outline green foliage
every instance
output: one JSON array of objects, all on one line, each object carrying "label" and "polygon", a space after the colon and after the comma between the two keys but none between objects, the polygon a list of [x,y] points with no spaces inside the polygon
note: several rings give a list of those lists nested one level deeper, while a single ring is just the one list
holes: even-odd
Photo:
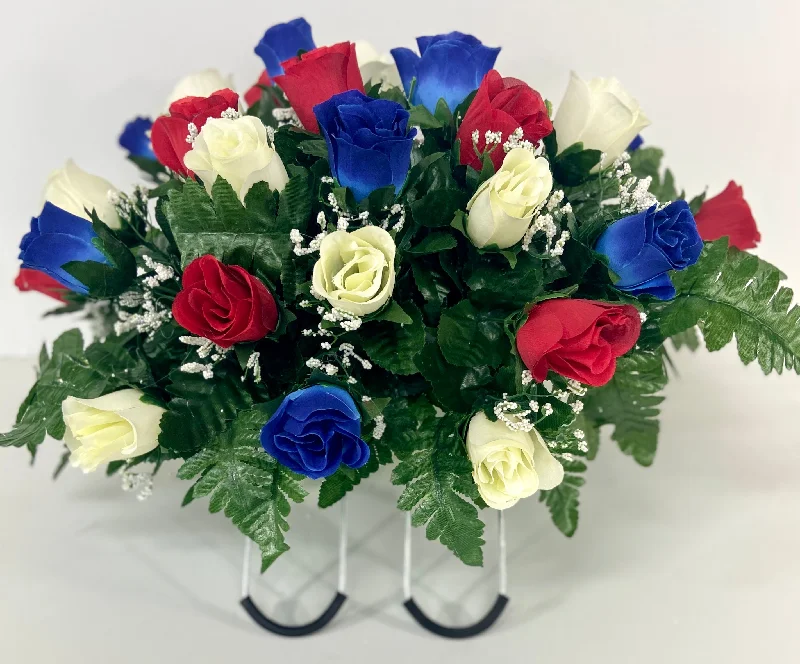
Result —
[{"label": "green foliage", "polygon": [[438,342],[444,357],[451,364],[462,367],[472,367],[484,365],[491,367],[497,367],[504,361],[510,352],[508,340],[505,334],[504,325],[505,315],[496,311],[477,309],[469,300],[462,300],[458,305],[442,313],[437,335]]},{"label": "green foliage", "polygon": [[668,382],[661,352],[635,351],[618,360],[615,375],[608,384],[589,393],[586,408],[587,415],[599,425],[610,424],[614,426],[612,437],[624,453],[630,455],[642,466],[651,466],[655,456],[659,434],[658,408],[664,398],[658,394]]},{"label": "green foliage", "polygon": [[276,282],[281,276],[284,263],[288,262],[291,249],[289,234],[293,227],[305,231],[311,208],[308,174],[302,173],[292,178],[281,193],[279,207],[275,203],[276,197],[263,182],[254,185],[245,198],[246,206],[242,204],[230,185],[220,177],[213,184],[211,199],[202,186],[192,180],[187,180],[182,189],[169,191],[169,200],[165,205],[165,213],[181,255],[182,265],[186,265],[199,256],[212,254],[224,262],[240,265],[254,273]]},{"label": "green foliage", "polygon": [[424,342],[424,329],[420,310],[413,303],[407,303],[403,305],[404,312],[413,319],[411,324],[397,324],[393,322],[376,322],[366,324],[369,331],[364,333],[362,340],[362,344],[370,359],[378,365],[394,374],[407,375],[418,372],[413,358],[422,350]]},{"label": "green foliage", "polygon": [[465,271],[465,281],[470,290],[470,299],[477,305],[497,307],[502,306],[516,309],[520,309],[535,301],[543,290],[543,277],[542,262],[525,252],[520,252],[516,260],[516,264],[511,270],[506,259],[498,254],[483,254],[468,264]]},{"label": "green foliage", "polygon": [[661,163],[663,156],[663,150],[653,147],[641,147],[631,155],[630,164],[632,174],[639,178],[652,177],[652,182],[648,190],[660,201],[665,202],[673,201],[684,196],[676,190],[673,173],[667,168],[661,175]]},{"label": "green foliage", "polygon": [[775,371],[780,374],[784,368],[800,373],[800,306],[792,306],[793,290],[780,284],[783,277],[777,268],[754,256],[727,245],[727,240],[723,239],[707,244],[699,261],[685,271],[674,274],[673,280],[678,292],[677,297],[663,307],[659,314],[658,321],[663,335],[671,337],[699,325],[709,351],[716,351],[730,343],[735,335],[740,358],[746,365],[757,359],[765,374]]},{"label": "green foliage", "polygon": [[308,493],[300,485],[301,477],[285,468],[263,451],[259,443],[259,433],[271,414],[269,406],[262,404],[251,409],[238,412],[235,420],[225,429],[212,438],[204,448],[185,462],[178,471],[178,478],[189,480],[199,476],[184,499],[184,505],[195,499],[208,496],[210,513],[223,512],[243,534],[252,539],[261,549],[263,572],[280,556],[290,549],[283,534],[289,529],[290,500],[300,503]]},{"label": "green foliage", "polygon": [[171,396],[166,413],[162,416],[159,445],[173,457],[187,458],[204,447],[227,426],[228,422],[234,419],[239,411],[246,409],[252,405],[252,399],[240,377],[238,369],[233,362],[224,362],[215,369],[213,380],[207,380],[199,374],[188,374],[176,369],[169,375],[170,383],[167,389]]},{"label": "green foliage", "polygon": [[412,526],[426,526],[426,535],[429,540],[438,540],[454,553],[464,564],[483,565],[482,540],[484,525],[478,517],[478,511],[473,503],[480,499],[471,474],[472,468],[458,431],[458,419],[451,415],[437,417],[433,408],[422,399],[408,407],[415,419],[409,419],[394,438],[395,450],[401,460],[392,473],[392,483],[406,486],[398,501],[398,508],[411,512]]}]

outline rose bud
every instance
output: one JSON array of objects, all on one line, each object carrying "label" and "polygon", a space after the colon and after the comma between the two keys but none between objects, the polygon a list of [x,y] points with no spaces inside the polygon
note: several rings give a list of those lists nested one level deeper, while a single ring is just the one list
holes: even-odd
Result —
[{"label": "rose bud", "polygon": [[749,205],[743,196],[742,187],[731,181],[723,192],[705,201],[696,215],[695,219],[700,237],[704,240],[709,241],[715,240],[728,235],[730,245],[742,250],[755,248],[761,239],[757,226]]},{"label": "rose bud", "polygon": [[248,115],[235,119],[221,118],[207,121],[184,158],[184,165],[201,178],[209,194],[217,177],[221,177],[228,182],[243,202],[250,188],[257,182],[266,182],[274,191],[282,191],[288,180],[288,172],[270,140],[264,125],[260,119]]},{"label": "rose bud", "polygon": [[332,46],[317,48],[299,57],[292,58],[282,63],[285,74],[273,78],[274,82],[282,89],[304,128],[313,133],[320,132],[313,110],[315,106],[329,99],[336,94],[350,90],[365,92],[357,60],[354,43],[344,42]]},{"label": "rose bud", "polygon": [[657,204],[641,212],[616,221],[601,235],[594,250],[608,258],[610,268],[620,279],[614,284],[616,288],[636,295],[647,294],[662,300],[669,300],[675,296],[675,290],[669,275],[670,270],[681,270],[695,263],[702,252],[703,244],[693,217],[686,201],[678,200],[659,210]]},{"label": "rose bud", "polygon": [[587,83],[572,71],[568,88],[557,111],[553,124],[555,129],[559,153],[578,142],[582,142],[584,149],[597,149],[606,155],[599,168],[604,168],[612,163],[628,146],[642,129],[649,126],[650,122],[635,99],[628,94],[616,78],[594,78]]},{"label": "rose bud", "polygon": [[479,248],[494,244],[501,249],[510,247],[522,239],[530,224],[535,212],[550,194],[553,182],[548,161],[523,148],[515,148],[506,155],[499,171],[480,186],[467,206],[469,213],[466,230],[471,241]]},{"label": "rose bud", "polygon": [[275,330],[278,322],[278,309],[272,294],[263,283],[240,266],[223,264],[212,255],[204,255],[192,261],[186,268],[182,277],[182,289],[177,295],[173,303],[172,310],[175,321],[193,334],[207,339],[224,348],[228,348],[236,343],[258,341]]},{"label": "rose bud", "polygon": [[285,73],[281,63],[297,56],[299,51],[313,51],[316,47],[313,38],[311,25],[304,18],[298,18],[287,22],[274,25],[267,29],[262,38],[255,48],[255,52],[263,61],[268,75],[273,78]]},{"label": "rose bud", "polygon": [[[501,48],[486,47],[474,36],[455,31],[448,34],[421,37],[417,39],[420,56],[407,48],[396,48],[391,51],[397,65],[404,89],[412,104],[422,104],[433,114],[440,99],[444,100],[452,113],[480,84],[487,72],[492,69]],[[413,91],[411,83],[416,80]]]},{"label": "rose bud", "polygon": [[143,393],[136,389],[124,389],[93,399],[81,399],[69,396],[62,403],[63,420],[66,426],[64,441],[71,453],[70,462],[72,466],[80,468],[86,473],[96,470],[99,465],[114,461],[128,460],[148,453],[157,447],[160,430],[160,421],[165,409],[142,400]]},{"label": "rose bud", "polygon": [[325,102],[313,108],[328,149],[328,157],[332,173],[341,185],[351,189],[357,201],[361,201],[376,189],[392,185],[397,193],[402,187],[409,169],[415,129],[408,130],[409,112],[398,103],[390,100],[374,99],[354,90],[335,95]]},{"label": "rose bud", "polygon": [[358,316],[363,316],[378,310],[388,301],[394,289],[395,277],[394,261],[396,249],[394,241],[389,233],[377,226],[365,226],[352,232],[336,231],[326,236],[320,246],[320,256],[314,266],[312,281],[314,291],[327,300],[332,306]]},{"label": "rose bud", "polygon": [[491,422],[483,412],[478,412],[469,422],[466,439],[467,451],[473,466],[473,477],[481,496],[489,507],[500,510],[506,509],[516,504],[519,500],[530,496],[540,489],[545,490],[553,489],[563,481],[564,469],[551,453],[538,431],[534,429],[529,432],[511,430],[502,421]]},{"label": "rose bud", "polygon": [[616,369],[616,359],[632,349],[640,334],[641,322],[638,310],[630,305],[616,305],[580,299],[550,299],[535,305],[531,310],[527,320],[516,334],[517,349],[522,360],[537,382],[544,382],[550,369],[563,376],[591,386],[601,386],[610,381]]},{"label": "rose bud", "polygon": [[68,290],[61,283],[43,272],[35,269],[25,268],[20,268],[18,275],[14,282],[19,291],[36,291],[46,295],[59,301],[65,304],[66,300],[63,294]]},{"label": "rose bud", "polygon": [[[460,153],[461,164],[467,164],[480,171],[482,167],[482,162],[475,149],[482,154],[486,149],[485,135],[487,131],[500,132],[503,138],[507,139],[521,128],[523,139],[535,144],[553,131],[553,127],[544,101],[540,94],[522,81],[512,78],[503,78],[497,71],[491,70],[484,78],[460,125],[457,136],[461,140]],[[495,169],[499,169],[505,155],[501,146],[489,153]],[[472,139],[474,131],[478,131],[478,142],[476,147]]]},{"label": "rose bud", "polygon": [[290,393],[263,428],[261,434],[261,442],[265,451],[290,470],[313,479],[325,478],[333,474],[342,464],[353,469],[359,468],[369,461],[370,449],[361,438],[361,420],[359,411],[349,393],[339,387],[316,385]]}]

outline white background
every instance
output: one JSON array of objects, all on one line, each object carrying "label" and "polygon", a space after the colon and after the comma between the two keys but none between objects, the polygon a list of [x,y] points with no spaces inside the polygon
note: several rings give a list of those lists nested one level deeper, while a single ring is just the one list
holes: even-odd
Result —
[{"label": "white background", "polygon": [[[289,642],[258,632],[236,606],[240,541],[222,517],[208,515],[203,504],[177,509],[185,487],[167,467],[150,502],[139,504],[113,481],[68,470],[56,485],[48,477],[61,451],[51,441],[31,471],[22,450],[3,451],[0,466],[0,662],[64,662],[375,661],[471,661],[470,654],[537,662],[709,662],[794,661],[798,652],[797,620],[800,616],[800,439],[796,427],[800,385],[797,376],[763,377],[755,365],[742,370],[733,347],[715,355],[680,353],[676,361],[682,377],[668,386],[659,456],[653,469],[640,469],[608,442],[588,474],[578,535],[570,542],[559,535],[533,500],[509,513],[510,605],[500,625],[482,640],[461,645],[437,640],[414,627],[399,605],[402,519],[392,506],[396,493],[384,475],[367,482],[351,501],[351,601],[330,631],[306,641]],[[67,323],[37,320],[52,303],[38,294],[19,294],[13,289],[18,241],[41,204],[41,188],[48,173],[69,157],[125,189],[138,177],[115,144],[119,130],[132,115],[156,113],[179,76],[213,65],[233,75],[240,91],[251,85],[262,67],[251,49],[267,26],[303,14],[312,24],[318,45],[365,37],[382,49],[413,44],[414,36],[461,29],[502,48],[498,70],[525,80],[558,103],[571,68],[585,77],[615,74],[640,101],[654,124],[644,134],[647,143],[667,147],[667,162],[688,192],[719,192],[731,178],[743,185],[763,235],[758,254],[783,268],[800,287],[798,212],[800,87],[797,30],[800,11],[794,1],[683,0],[447,2],[430,0],[273,3],[269,2],[29,0],[6,9],[0,24],[0,67],[3,95],[0,165],[0,296],[3,304],[0,355],[30,357]],[[335,550],[336,514],[318,513],[308,504],[294,514],[290,552],[261,582],[258,598],[280,619],[309,619],[333,591]],[[490,603],[493,590],[494,524],[490,524],[484,573],[463,569],[436,545],[416,541],[415,577],[422,604],[445,621],[464,624]],[[0,429],[7,428],[33,374],[27,359],[0,362]],[[299,609],[288,599],[299,593]]]}]

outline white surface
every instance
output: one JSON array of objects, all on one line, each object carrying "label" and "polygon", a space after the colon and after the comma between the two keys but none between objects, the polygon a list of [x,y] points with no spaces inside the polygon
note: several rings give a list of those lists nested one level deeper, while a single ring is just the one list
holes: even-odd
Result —
[{"label": "white surface", "polygon": [[[641,469],[607,443],[588,473],[578,533],[572,542],[561,537],[538,502],[528,501],[508,513],[510,606],[496,629],[479,641],[456,643],[438,640],[417,628],[401,607],[402,515],[392,507],[398,491],[382,475],[362,485],[350,502],[349,601],[335,624],[322,635],[299,641],[280,640],[256,629],[237,606],[241,541],[223,517],[207,514],[205,500],[182,511],[177,507],[188,484],[174,479],[175,466],[166,467],[149,502],[140,504],[114,481],[69,470],[55,485],[48,477],[61,451],[49,441],[32,471],[22,450],[0,450],[0,663],[26,663],[318,661],[474,661],[477,654],[509,661],[618,663],[787,662],[796,659],[800,641],[796,625],[800,610],[800,450],[796,425],[800,383],[796,376],[763,378],[757,367],[741,368],[732,347],[715,355],[681,353],[678,362],[683,378],[670,384],[664,410],[660,451],[653,469]],[[4,93],[0,282],[8,285],[16,272],[16,246],[31,214],[38,212],[40,189],[48,172],[68,157],[124,187],[137,173],[123,162],[114,141],[123,123],[135,114],[157,111],[177,78],[191,70],[213,65],[232,73],[243,90],[260,72],[252,47],[266,26],[302,13],[311,21],[318,44],[367,37],[382,49],[411,43],[414,36],[458,28],[505,47],[497,64],[502,73],[524,78],[557,103],[572,67],[585,76],[614,74],[638,97],[655,124],[645,134],[648,143],[665,146],[679,183],[693,193],[708,185],[714,194],[732,178],[743,184],[765,238],[758,253],[788,271],[799,285],[797,202],[800,82],[796,73],[798,8],[795,2],[668,1],[451,3],[410,0],[399,5],[351,0],[345,6],[315,1],[270,8],[267,2],[68,1],[29,1],[14,5],[0,24],[0,64]],[[335,592],[337,512],[319,512],[308,503],[292,514],[291,551],[260,582],[257,597],[278,620],[308,620]],[[495,524],[488,528],[487,567],[482,571],[463,569],[442,547],[415,535],[414,592],[427,610],[453,624],[469,622],[491,604],[496,586]],[[30,356],[66,323],[35,318],[51,304],[36,294],[22,295],[3,285],[2,352]],[[0,363],[0,429],[7,429],[33,375],[27,360]]]},{"label": "white surface", "polygon": [[[208,515],[205,499],[182,510],[177,507],[189,484],[174,478],[175,465],[168,465],[157,478],[153,497],[141,504],[120,489],[119,480],[67,469],[55,484],[49,476],[60,454],[59,444],[48,440],[31,470],[24,450],[3,450],[0,466],[0,662],[15,664],[58,662],[63,664],[287,661],[292,662],[435,662],[475,661],[475,654],[497,657],[492,661],[580,662],[624,664],[791,662],[800,648],[796,624],[800,611],[800,448],[794,427],[800,399],[797,376],[763,378],[756,366],[741,370],[730,351],[712,356],[682,352],[677,359],[682,378],[670,384],[664,408],[661,445],[654,467],[643,470],[605,441],[583,491],[579,531],[571,542],[559,534],[534,498],[507,512],[510,605],[495,628],[479,640],[449,643],[421,631],[402,608],[403,515],[393,507],[398,492],[384,472],[364,483],[349,500],[348,602],[328,630],[311,638],[289,641],[260,631],[238,606],[242,539],[221,515]],[[269,615],[285,622],[312,620],[336,591],[338,509],[319,512],[311,502],[292,511],[289,552],[261,579],[252,579],[253,595]],[[485,570],[465,569],[439,543],[429,543],[414,529],[413,595],[430,614],[449,624],[467,624],[489,608],[497,588],[496,520],[488,517]],[[33,373],[26,360],[1,362],[0,428],[6,429]]]}]

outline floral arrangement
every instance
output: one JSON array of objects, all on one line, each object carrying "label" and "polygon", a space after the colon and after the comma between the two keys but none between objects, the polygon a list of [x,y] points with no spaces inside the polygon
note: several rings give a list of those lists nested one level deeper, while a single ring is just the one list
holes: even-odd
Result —
[{"label": "floral arrangement", "polygon": [[468,565],[482,564],[483,511],[505,509],[537,493],[564,535],[575,533],[584,470],[597,453],[601,428],[641,465],[650,465],[656,453],[660,394],[668,379],[669,346],[697,348],[701,332],[710,351],[736,340],[744,364],[757,360],[765,373],[800,368],[800,314],[779,270],[748,252],[761,239],[741,188],[733,183],[718,196],[687,198],[661,164],[662,150],[642,146],[641,132],[650,120],[615,78],[585,81],[573,74],[557,112],[531,85],[494,69],[500,51],[460,32],[417,38],[419,53],[400,47],[385,57],[366,44],[315,45],[309,23],[299,19],[269,28],[255,49],[267,69],[242,97],[216,70],[203,71],[178,83],[162,116],[131,121],[119,141],[152,184],[124,193],[70,162],[48,179],[43,208],[21,241],[18,286],[62,301],[55,313],[82,311],[96,323],[98,338],[86,346],[78,329],[66,332],[40,354],[38,378],[0,446],[26,447],[33,456],[48,434],[66,445],[61,465],[122,474],[123,485],[145,498],[163,461],[181,459],[178,477],[191,482],[183,504],[205,497],[261,548],[264,569],[285,551],[291,504],[307,497],[305,477],[318,482],[318,506],[331,507],[382,466],[393,464],[392,483],[405,486],[397,506]]}]

